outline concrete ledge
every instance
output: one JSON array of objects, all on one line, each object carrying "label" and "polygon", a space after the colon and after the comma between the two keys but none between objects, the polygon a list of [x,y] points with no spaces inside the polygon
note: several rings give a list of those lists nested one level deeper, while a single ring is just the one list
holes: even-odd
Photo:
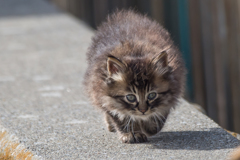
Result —
[{"label": "concrete ledge", "polygon": [[[54,7],[42,0],[21,0],[27,8],[30,1],[32,5],[43,4],[42,13],[46,10],[43,6],[47,6],[48,10],[52,8],[54,14],[40,14],[16,16],[0,16],[0,116],[0,123],[12,134],[18,137],[21,143],[36,155],[40,156],[44,159],[206,159],[226,159],[231,151],[240,144],[238,140],[229,134],[210,119],[198,111],[185,100],[181,100],[178,107],[171,113],[162,132],[155,136],[150,138],[148,143],[138,144],[121,144],[116,135],[107,131],[103,122],[102,117],[86,100],[83,94],[81,83],[84,72],[86,68],[85,54],[93,33],[85,24],[76,20],[68,15],[56,11]],[[1,1],[0,6],[1,11],[3,5],[6,1]],[[40,13],[42,7],[37,11]]]},{"label": "concrete ledge", "polygon": [[21,144],[20,144],[18,140],[14,135],[10,135],[1,125],[0,127],[0,159],[3,160],[10,160],[19,159],[32,160],[36,160],[40,159],[36,156],[32,156],[34,155],[28,150]]}]

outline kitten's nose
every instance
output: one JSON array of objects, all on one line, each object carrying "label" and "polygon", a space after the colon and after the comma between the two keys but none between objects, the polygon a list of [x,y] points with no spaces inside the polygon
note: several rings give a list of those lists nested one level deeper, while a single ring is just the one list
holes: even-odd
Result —
[{"label": "kitten's nose", "polygon": [[147,110],[148,109],[139,109],[140,112],[145,113]]}]

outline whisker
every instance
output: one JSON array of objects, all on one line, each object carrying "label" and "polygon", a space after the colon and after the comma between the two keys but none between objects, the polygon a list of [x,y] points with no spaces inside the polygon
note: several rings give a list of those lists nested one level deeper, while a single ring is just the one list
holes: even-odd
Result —
[{"label": "whisker", "polygon": [[130,116],[124,128],[123,129],[123,130],[127,129],[127,133],[129,129],[128,128],[131,118]]},{"label": "whisker", "polygon": [[159,131],[159,125],[158,121],[157,121],[155,116],[157,115],[153,115],[153,117],[156,123],[157,127],[157,131]]},{"label": "whisker", "polygon": [[166,120],[166,118],[159,112],[158,112],[163,119]]},{"label": "whisker", "polygon": [[[162,115],[161,114],[156,116],[160,121],[162,124],[166,124],[165,123],[162,119]],[[165,119],[164,116],[163,118]],[[160,116],[160,117],[159,118],[159,116]]]},{"label": "whisker", "polygon": [[131,131],[129,129],[129,127],[130,123],[132,119],[131,118],[130,116],[127,126],[127,132]]},{"label": "whisker", "polygon": [[133,120],[131,124],[132,133],[134,134],[133,125]]},{"label": "whisker", "polygon": [[123,129],[124,131],[127,127],[127,126],[126,124]]}]

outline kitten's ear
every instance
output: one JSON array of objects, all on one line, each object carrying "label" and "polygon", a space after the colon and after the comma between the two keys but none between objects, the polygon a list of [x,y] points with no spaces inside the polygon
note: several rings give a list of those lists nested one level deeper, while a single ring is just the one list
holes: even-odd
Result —
[{"label": "kitten's ear", "polygon": [[165,67],[169,66],[168,65],[168,58],[167,53],[168,52],[164,51],[162,52],[155,57],[153,59],[151,63],[155,66],[159,66],[159,65],[164,68]]},{"label": "kitten's ear", "polygon": [[124,72],[126,68],[126,65],[118,59],[112,56],[109,56],[107,60],[107,69],[110,76],[119,72]]}]

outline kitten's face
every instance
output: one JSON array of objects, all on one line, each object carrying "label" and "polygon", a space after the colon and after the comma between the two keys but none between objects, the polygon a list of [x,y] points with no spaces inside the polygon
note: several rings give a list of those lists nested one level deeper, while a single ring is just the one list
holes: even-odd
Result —
[{"label": "kitten's face", "polygon": [[111,98],[112,103],[111,105],[111,109],[115,114],[119,114],[119,113],[136,117],[144,119],[148,117],[153,114],[164,113],[164,110],[167,110],[169,104],[172,100],[173,96],[171,92],[170,87],[171,76],[169,73],[169,68],[167,64],[167,53],[163,53],[151,60],[145,59],[131,59],[127,61],[123,62],[114,57],[109,57],[107,63],[109,76],[106,81],[108,85],[108,93]]}]

